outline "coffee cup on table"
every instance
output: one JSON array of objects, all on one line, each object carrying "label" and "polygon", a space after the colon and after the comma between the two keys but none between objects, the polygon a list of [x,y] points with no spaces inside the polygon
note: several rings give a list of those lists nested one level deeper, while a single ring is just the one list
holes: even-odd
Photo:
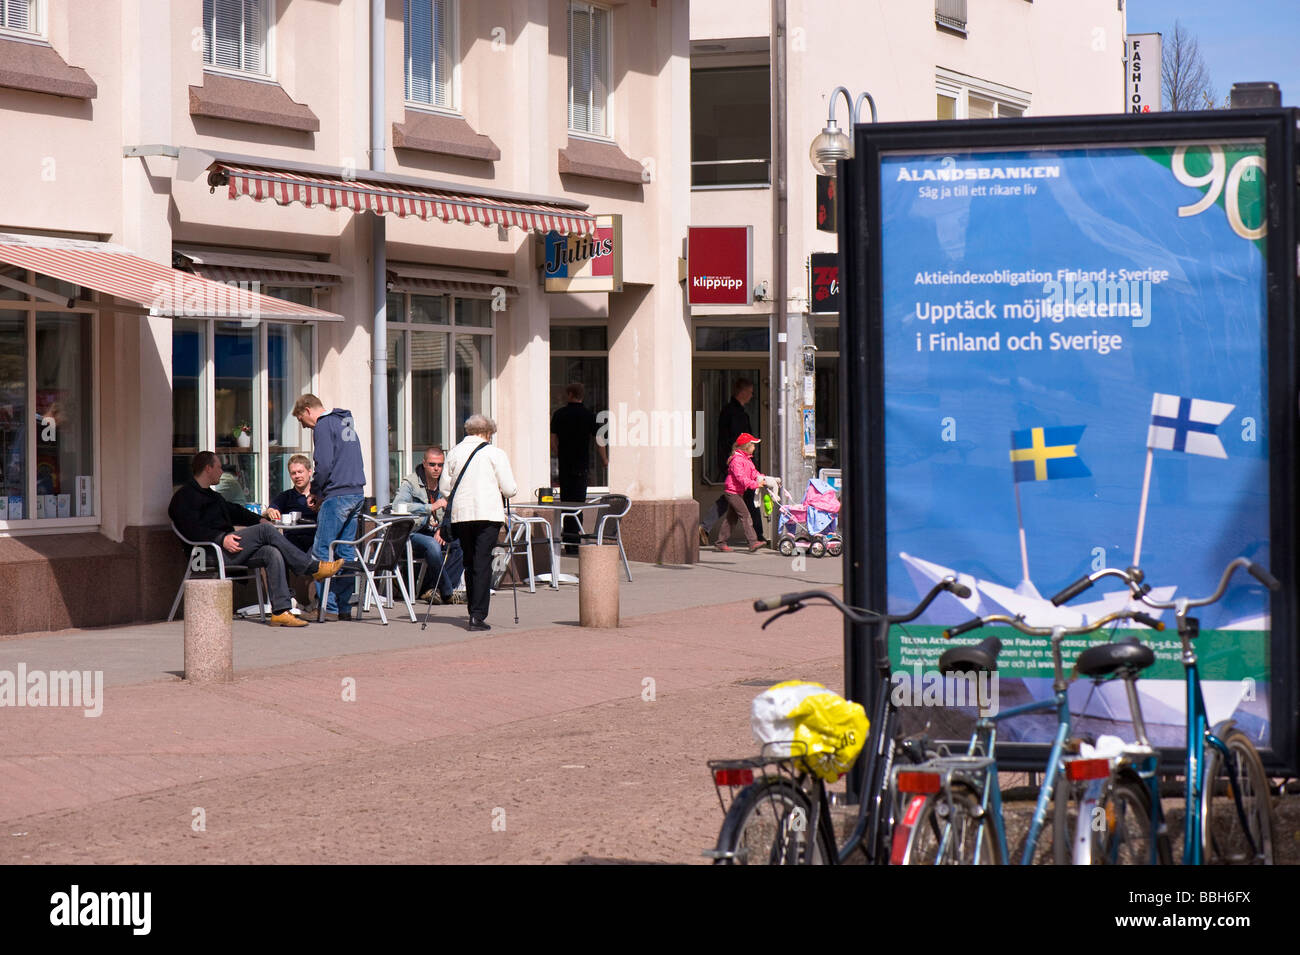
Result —
[{"label": "coffee cup on table", "polygon": [[397,514],[404,515],[409,513],[409,504],[406,502],[396,502],[392,504],[392,513]]}]

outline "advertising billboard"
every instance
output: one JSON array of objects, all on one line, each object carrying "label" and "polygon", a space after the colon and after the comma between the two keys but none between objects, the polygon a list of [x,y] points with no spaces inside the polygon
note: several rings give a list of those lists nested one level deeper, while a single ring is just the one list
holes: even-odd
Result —
[{"label": "advertising billboard", "polygon": [[[1105,567],[1141,566],[1157,600],[1209,595],[1228,561],[1242,555],[1275,571],[1285,588],[1278,597],[1244,574],[1235,578],[1223,601],[1200,609],[1197,649],[1210,722],[1231,718],[1275,761],[1295,763],[1293,573],[1295,388],[1294,352],[1286,347],[1294,317],[1294,276],[1277,281],[1294,228],[1283,168],[1285,118],[1279,110],[1217,119],[1020,120],[936,133],[934,126],[873,127],[859,173],[857,229],[880,240],[861,255],[841,336],[863,326],[871,359],[845,385],[868,397],[869,410],[847,441],[858,467],[846,467],[846,501],[861,493],[878,503],[849,539],[870,553],[853,602],[905,611],[941,577],[954,574],[973,590],[965,601],[945,594],[919,622],[890,633],[894,670],[929,672],[945,648],[944,627],[988,614],[1020,615],[1032,626],[1081,625],[1129,604],[1128,592],[1113,577],[1059,609],[1048,599],[1077,578]],[[1149,737],[1159,747],[1181,748],[1185,732],[1185,692],[1179,640],[1167,611],[1164,634],[1125,624],[1156,652],[1139,685]],[[998,703],[1003,708],[1051,696],[1053,669],[1049,645],[1002,628],[974,633],[1003,636]],[[1081,680],[1069,689],[1075,733],[1133,738],[1123,683]],[[1057,719],[1049,712],[1017,719],[1011,738],[1030,745],[1050,742]],[[1129,633],[1122,629],[1066,642],[1066,672],[1082,648]]]}]

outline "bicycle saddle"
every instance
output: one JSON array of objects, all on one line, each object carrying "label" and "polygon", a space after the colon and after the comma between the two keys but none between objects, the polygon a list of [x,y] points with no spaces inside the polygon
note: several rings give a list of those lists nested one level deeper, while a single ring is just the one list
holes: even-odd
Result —
[{"label": "bicycle saddle", "polygon": [[941,673],[948,675],[969,672],[992,672],[997,670],[997,657],[1002,647],[1002,641],[995,636],[989,636],[977,644],[954,647],[944,652],[940,658],[938,666]]},{"label": "bicycle saddle", "polygon": [[1136,672],[1151,666],[1155,660],[1154,652],[1136,637],[1129,635],[1118,641],[1092,647],[1080,654],[1075,665],[1076,672],[1082,675],[1094,677],[1104,677],[1123,669]]}]

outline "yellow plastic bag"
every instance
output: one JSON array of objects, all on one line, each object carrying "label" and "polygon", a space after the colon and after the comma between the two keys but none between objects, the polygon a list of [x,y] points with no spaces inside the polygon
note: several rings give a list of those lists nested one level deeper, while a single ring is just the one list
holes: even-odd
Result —
[{"label": "yellow plastic bag", "polygon": [[861,705],[844,699],[820,684],[801,681],[787,681],[769,688],[755,698],[751,707],[751,727],[756,738],[766,746],[765,752],[775,755],[799,754],[806,768],[828,782],[834,782],[851,767],[866,741],[869,722]]}]

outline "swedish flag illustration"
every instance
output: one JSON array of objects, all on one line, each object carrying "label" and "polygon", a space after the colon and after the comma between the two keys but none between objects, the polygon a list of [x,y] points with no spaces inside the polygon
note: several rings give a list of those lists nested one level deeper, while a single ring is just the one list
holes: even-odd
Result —
[{"label": "swedish flag illustration", "polygon": [[1015,482],[1040,481],[1091,476],[1091,473],[1077,453],[1077,445],[1086,427],[1080,426],[1039,427],[1011,432],[1011,446],[1010,459],[1013,464],[1013,477]]}]

